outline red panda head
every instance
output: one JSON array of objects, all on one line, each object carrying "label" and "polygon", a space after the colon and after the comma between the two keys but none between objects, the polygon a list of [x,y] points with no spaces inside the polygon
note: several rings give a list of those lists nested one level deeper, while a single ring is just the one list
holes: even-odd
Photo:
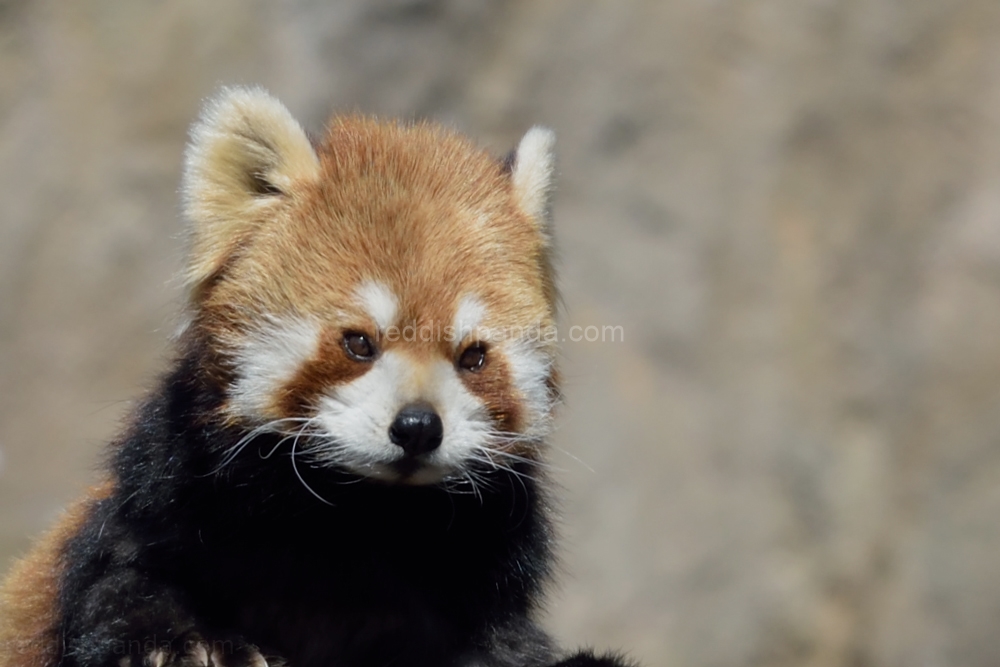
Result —
[{"label": "red panda head", "polygon": [[190,332],[212,350],[225,391],[224,417],[232,425],[290,435],[313,462],[380,479],[420,484],[461,476],[473,465],[507,465],[512,458],[534,458],[549,426],[554,397],[554,291],[546,226],[551,185],[553,135],[542,127],[529,130],[508,162],[499,161],[460,136],[435,125],[385,122],[357,116],[333,118],[322,139],[314,146],[284,106],[260,89],[225,89],[208,105],[192,131],[184,179],[185,212],[190,224],[190,257],[186,274],[192,321]]}]

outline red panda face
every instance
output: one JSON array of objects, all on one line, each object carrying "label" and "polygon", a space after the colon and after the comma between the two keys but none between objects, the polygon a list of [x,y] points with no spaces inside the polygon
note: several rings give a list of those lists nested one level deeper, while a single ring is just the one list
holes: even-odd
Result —
[{"label": "red panda face", "polygon": [[432,125],[407,126],[356,117],[334,119],[320,145],[313,147],[283,106],[260,90],[230,89],[210,105],[192,134],[185,177],[186,211],[192,223],[188,281],[191,289],[192,331],[216,352],[225,373],[225,418],[254,432],[277,431],[314,463],[390,481],[419,484],[466,476],[473,466],[505,465],[521,457],[534,458],[549,427],[555,392],[553,298],[545,220],[551,173],[551,133],[537,128],[525,135],[511,165],[504,165],[459,136]]}]

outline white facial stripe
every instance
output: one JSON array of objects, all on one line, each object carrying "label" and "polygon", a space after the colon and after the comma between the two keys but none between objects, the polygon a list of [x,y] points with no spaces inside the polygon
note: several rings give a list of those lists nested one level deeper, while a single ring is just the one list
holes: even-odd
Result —
[{"label": "white facial stripe", "polygon": [[375,281],[367,281],[358,286],[355,292],[355,297],[359,303],[373,319],[381,331],[385,331],[395,323],[398,309],[398,300],[389,288],[382,283]]},{"label": "white facial stripe", "polygon": [[456,346],[467,336],[475,331],[481,324],[485,318],[486,310],[485,306],[481,300],[475,295],[468,294],[463,297],[460,302],[455,316],[453,325],[456,333]]},{"label": "white facial stripe", "polygon": [[433,404],[443,422],[444,436],[440,447],[426,456],[427,467],[409,480],[414,483],[432,483],[463,467],[474,454],[488,445],[492,427],[483,403],[468,391],[458,377],[452,365],[444,360],[435,361],[430,367],[423,367],[405,355],[389,350],[382,354],[367,373],[346,385],[335,387],[321,399],[317,417],[322,430],[329,434],[333,442],[315,445],[311,450],[314,460],[343,466],[359,474],[390,479],[399,477],[388,465],[402,457],[403,451],[391,442],[388,435],[389,429],[399,410],[411,401],[424,400]]},{"label": "white facial stripe", "polygon": [[264,320],[264,325],[249,334],[235,355],[237,376],[230,393],[230,412],[248,418],[270,418],[269,409],[277,391],[293,378],[302,365],[316,354],[321,328],[317,322],[301,318],[289,318],[269,317]]},{"label": "white facial stripe", "polygon": [[551,413],[553,406],[553,396],[547,384],[553,363],[551,356],[529,339],[513,339],[504,342],[501,348],[507,360],[513,382],[523,398],[523,404],[526,409],[524,429],[526,436],[538,439],[545,437],[551,429]]}]

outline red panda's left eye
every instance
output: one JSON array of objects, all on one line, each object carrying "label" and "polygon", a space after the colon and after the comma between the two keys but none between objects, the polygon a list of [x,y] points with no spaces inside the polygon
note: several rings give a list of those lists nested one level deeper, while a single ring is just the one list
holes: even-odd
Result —
[{"label": "red panda's left eye", "polygon": [[376,356],[376,349],[374,344],[366,334],[360,333],[352,332],[344,335],[343,344],[345,350],[350,357],[358,361],[370,361]]},{"label": "red panda's left eye", "polygon": [[485,365],[486,357],[486,349],[484,345],[480,343],[476,343],[465,349],[460,356],[458,360],[459,367],[465,370],[475,372],[480,370]]}]

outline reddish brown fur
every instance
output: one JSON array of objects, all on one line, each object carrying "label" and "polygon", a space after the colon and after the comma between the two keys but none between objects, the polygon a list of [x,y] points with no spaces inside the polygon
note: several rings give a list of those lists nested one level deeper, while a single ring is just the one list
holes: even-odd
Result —
[{"label": "reddish brown fur", "polygon": [[514,394],[513,384],[505,360],[494,354],[478,372],[463,372],[461,376],[465,384],[473,394],[483,397],[486,406],[495,422],[504,430],[512,432],[521,428],[521,409],[518,396]]},{"label": "reddish brown fur", "polygon": [[340,331],[328,328],[321,335],[316,355],[302,366],[291,381],[287,383],[278,399],[277,408],[281,414],[292,416],[302,416],[308,414],[314,398],[326,388],[336,383],[347,383],[368,371],[368,365],[348,358],[342,346],[342,336]]},{"label": "reddish brown fur", "polygon": [[[372,331],[375,325],[353,297],[359,282],[377,279],[398,297],[400,325],[450,327],[462,296],[472,293],[486,305],[485,327],[544,327],[552,324],[553,290],[541,224],[518,209],[512,199],[510,176],[500,162],[462,137],[432,125],[381,123],[365,117],[335,118],[318,150],[321,172],[317,182],[295,182],[275,204],[259,209],[263,218],[251,234],[235,242],[223,274],[199,294],[202,319],[214,339],[238,346],[242,327],[259,319],[257,314],[317,318],[326,332],[319,358],[302,369],[276,401],[280,417],[297,415],[311,394],[356,375],[340,362],[344,355],[333,342],[345,329]],[[510,379],[499,362],[493,370],[469,379],[468,385],[508,427],[518,423],[518,413]],[[417,357],[455,356],[454,343],[437,339],[380,341],[384,349],[400,348]]]},{"label": "reddish brown fur", "polygon": [[13,566],[0,588],[0,667],[48,667],[55,664],[59,655],[59,637],[57,633],[59,581],[64,568],[63,550],[68,540],[75,535],[87,517],[93,503],[110,495],[113,487],[110,481],[90,489],[84,497],[66,509],[55,526],[38,540],[31,551]]}]

